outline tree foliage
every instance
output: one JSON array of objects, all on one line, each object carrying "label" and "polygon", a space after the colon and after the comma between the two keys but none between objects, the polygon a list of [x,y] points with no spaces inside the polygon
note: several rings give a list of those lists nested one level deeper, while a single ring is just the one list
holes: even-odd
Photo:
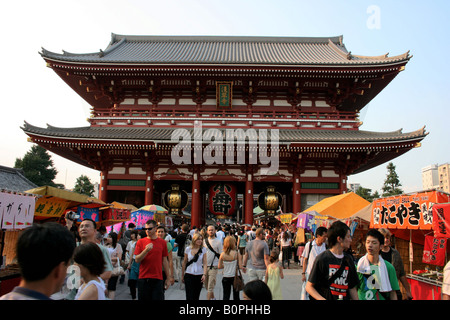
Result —
[{"label": "tree foliage", "polygon": [[355,192],[355,194],[356,194],[368,201],[371,202],[376,199],[380,197],[380,196],[377,190],[373,193],[372,194],[372,189],[366,188],[360,186]]},{"label": "tree foliage", "polygon": [[400,182],[398,174],[396,173],[396,169],[395,165],[391,162],[387,165],[388,172],[382,188],[383,193],[382,194],[383,197],[387,197],[397,195],[403,194],[403,190],[399,187],[403,185]]},{"label": "tree foliage", "polygon": [[73,191],[82,194],[92,197],[94,194],[94,186],[90,180],[86,175],[81,175],[76,181],[75,186]]},{"label": "tree foliage", "polygon": [[25,177],[34,183],[39,186],[49,186],[61,188],[64,188],[64,186],[60,184],[56,184],[53,180],[54,180],[58,172],[55,167],[50,155],[46,150],[38,145],[33,145],[29,151],[21,158],[16,158],[14,168],[22,168],[24,172]]}]

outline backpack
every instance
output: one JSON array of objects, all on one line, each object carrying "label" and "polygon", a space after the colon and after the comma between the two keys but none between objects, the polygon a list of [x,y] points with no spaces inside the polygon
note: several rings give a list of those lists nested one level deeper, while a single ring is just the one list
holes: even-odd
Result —
[{"label": "backpack", "polygon": [[[185,241],[183,246],[180,245],[178,250],[177,251],[177,256],[180,257],[184,257],[185,248],[191,245],[191,239],[192,239],[189,233],[187,233],[186,236]],[[180,234],[177,238],[178,240],[178,237],[182,236],[184,234]]]},{"label": "backpack", "polygon": [[183,250],[183,252],[185,247],[186,249],[186,247],[191,245],[192,241],[192,238],[190,234],[188,233],[186,237],[185,244]]}]

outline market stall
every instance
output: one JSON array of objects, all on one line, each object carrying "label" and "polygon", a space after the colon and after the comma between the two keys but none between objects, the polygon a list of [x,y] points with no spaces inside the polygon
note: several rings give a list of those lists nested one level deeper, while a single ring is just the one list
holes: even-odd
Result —
[{"label": "market stall", "polygon": [[38,221],[51,220],[59,220],[66,210],[76,207],[82,204],[88,203],[88,196],[49,186],[43,186],[25,191],[38,196],[37,197],[34,215],[34,219]]},{"label": "market stall", "polygon": [[143,228],[148,220],[155,220],[158,224],[163,224],[168,227],[173,227],[173,222],[172,217],[168,216],[168,210],[163,207],[158,205],[153,204],[144,206],[133,212],[131,212],[131,221],[135,224],[137,229]]},{"label": "market stall", "polygon": [[0,233],[0,296],[9,292],[18,285],[21,279],[18,265],[14,262],[15,256],[15,244],[20,233],[20,231],[31,226],[33,222],[36,198],[33,195],[24,193],[15,193],[4,190],[0,192],[0,224],[1,228]]},{"label": "market stall", "polygon": [[[321,226],[329,228],[332,223],[337,220],[340,220],[344,222],[350,227],[352,235],[354,235],[358,227],[360,228],[363,226],[368,225],[368,221],[361,213],[360,215],[361,210],[366,209],[371,203],[352,192],[326,198],[299,214],[294,220],[297,224],[297,228],[301,228],[314,234],[316,229]],[[307,239],[307,235],[305,235],[305,240]]]},{"label": "market stall", "polygon": [[[405,266],[405,270],[409,270],[407,277],[411,287],[411,291],[415,299],[433,299],[438,301],[441,297],[440,292],[442,285],[442,268],[446,263],[448,255],[447,238],[438,232],[445,231],[450,217],[444,214],[438,219],[437,210],[444,212],[442,204],[450,202],[450,195],[444,192],[433,190],[389,197],[375,200],[372,205],[371,228],[388,228],[396,239],[396,247],[402,256]],[[409,260],[409,266],[405,265]]]}]

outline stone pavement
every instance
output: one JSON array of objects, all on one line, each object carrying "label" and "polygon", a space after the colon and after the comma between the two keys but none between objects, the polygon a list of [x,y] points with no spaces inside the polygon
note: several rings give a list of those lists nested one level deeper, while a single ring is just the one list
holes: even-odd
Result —
[{"label": "stone pavement", "polygon": [[[283,300],[300,300],[300,290],[302,282],[301,279],[301,268],[295,263],[291,261],[290,265],[290,269],[283,269],[284,277],[285,278],[280,280],[282,289]],[[165,291],[165,300],[186,300],[185,290],[180,289],[180,285],[179,282],[175,282],[175,284]],[[123,284],[118,283],[115,300],[131,300],[130,290],[127,284],[127,278],[126,276]],[[217,276],[217,281],[215,289],[215,297],[218,301],[223,299],[222,278],[222,273],[220,269]],[[200,300],[206,300],[206,289],[203,288],[200,296]],[[243,273],[244,281],[247,282],[248,278],[247,274]],[[239,294],[242,300],[242,290]],[[232,300],[232,293],[231,298]]]}]

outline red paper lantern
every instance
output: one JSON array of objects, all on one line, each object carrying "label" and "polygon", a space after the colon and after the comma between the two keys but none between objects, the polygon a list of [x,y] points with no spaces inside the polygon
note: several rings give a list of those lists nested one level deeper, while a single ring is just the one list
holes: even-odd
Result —
[{"label": "red paper lantern", "polygon": [[209,208],[210,212],[217,216],[217,218],[223,219],[233,214],[235,210],[237,198],[237,189],[234,184],[223,182],[221,182],[210,186],[209,191]]}]

